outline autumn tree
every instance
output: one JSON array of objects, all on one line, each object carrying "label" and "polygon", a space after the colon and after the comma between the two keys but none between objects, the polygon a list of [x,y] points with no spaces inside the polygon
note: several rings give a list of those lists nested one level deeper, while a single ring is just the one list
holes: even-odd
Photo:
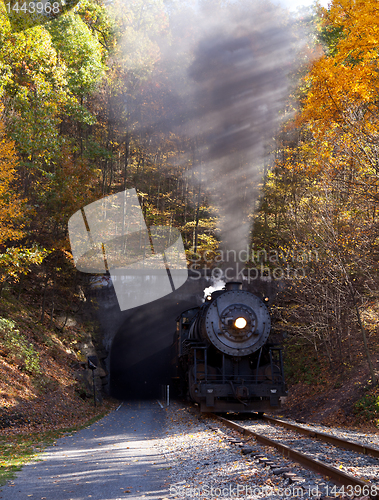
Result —
[{"label": "autumn tree", "polygon": [[[13,241],[18,240],[24,236],[23,228],[24,226],[24,220],[23,208],[26,201],[21,199],[17,193],[17,184],[18,178],[16,169],[18,161],[15,150],[14,143],[6,136],[4,124],[0,120],[0,246],[9,241]],[[2,111],[0,107],[0,116]]]},{"label": "autumn tree", "polygon": [[[27,216],[32,215],[30,210],[25,210],[27,200],[21,198],[17,191],[19,180],[17,172],[18,160],[15,149],[14,141],[10,140],[5,131],[4,123],[0,120],[0,245],[1,249],[0,256],[0,295],[6,281],[17,282],[23,276],[27,274],[33,264],[40,264],[46,254],[45,250],[35,245],[28,246],[24,244],[20,245],[19,240],[25,240],[26,236]],[[2,105],[0,108],[0,116],[3,109]]]},{"label": "autumn tree", "polygon": [[[261,237],[269,235],[268,243],[288,248],[287,256],[298,249],[307,252],[313,249],[317,250],[318,259],[302,263],[305,277],[291,282],[286,290],[287,301],[298,306],[283,309],[283,321],[293,333],[302,337],[317,351],[321,345],[331,363],[351,356],[352,345],[367,357],[372,381],[377,382],[370,352],[377,336],[375,325],[366,318],[373,316],[378,278],[377,258],[378,232],[378,152],[377,148],[378,122],[377,89],[378,85],[377,52],[379,20],[376,1],[334,0],[328,10],[322,9],[320,13],[320,39],[324,45],[324,53],[311,64],[298,93],[300,97],[299,110],[296,119],[287,125],[280,138],[275,165],[266,181],[266,193],[258,219],[257,229]],[[359,348],[358,333],[364,346]]]}]

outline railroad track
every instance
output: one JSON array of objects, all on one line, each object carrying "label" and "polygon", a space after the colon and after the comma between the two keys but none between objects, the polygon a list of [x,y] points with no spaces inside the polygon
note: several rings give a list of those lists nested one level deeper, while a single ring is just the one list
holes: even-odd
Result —
[{"label": "railroad track", "polygon": [[323,441],[347,450],[356,452],[374,457],[379,459],[379,449],[367,445],[363,445],[349,440],[346,440],[330,434],[316,431],[311,429],[307,429],[301,426],[268,416],[264,415],[261,418],[265,421],[272,423],[305,435],[311,438],[319,439]]},{"label": "railroad track", "polygon": [[[343,493],[351,498],[358,497],[369,497],[373,499],[379,499],[379,482],[360,478],[347,473],[342,468],[349,468],[344,465],[336,466],[314,457],[315,453],[299,451],[299,445],[303,447],[305,442],[316,441],[326,444],[325,456],[329,455],[332,447],[347,450],[352,453],[362,455],[369,461],[372,468],[372,462],[377,462],[378,479],[379,473],[379,451],[373,447],[342,439],[329,434],[308,429],[267,416],[263,416],[263,421],[268,423],[267,429],[258,431],[252,429],[258,424],[246,424],[242,426],[234,421],[213,414],[213,417],[224,423],[228,427],[237,431],[245,436],[254,437],[256,441],[264,446],[273,447],[283,455],[304,467],[320,474],[337,485],[339,487],[329,491],[329,496],[334,497]],[[283,427],[288,431],[287,435],[283,434],[278,440],[268,437],[272,432],[272,425]],[[297,446],[288,446],[287,441],[296,442]],[[254,454],[264,462],[264,457]],[[269,463],[272,468],[274,464]]]}]

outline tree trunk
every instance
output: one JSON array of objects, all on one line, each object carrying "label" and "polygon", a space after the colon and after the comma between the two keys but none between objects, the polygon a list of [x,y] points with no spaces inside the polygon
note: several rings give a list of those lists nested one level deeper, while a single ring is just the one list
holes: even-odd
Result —
[{"label": "tree trunk", "polygon": [[46,274],[44,288],[43,298],[42,305],[42,309],[41,314],[40,321],[43,322],[45,311],[46,304],[46,300],[48,284],[48,270],[46,270]]},{"label": "tree trunk", "polygon": [[123,178],[124,190],[126,190],[127,180],[128,170],[130,151],[130,141],[129,132],[127,131],[125,135],[125,139],[124,160],[124,167]]},{"label": "tree trunk", "polygon": [[377,384],[377,380],[372,363],[369,350],[368,348],[366,332],[361,319],[361,315],[359,309],[355,296],[354,290],[349,280],[347,282],[349,289],[353,302],[356,313],[359,326],[361,330],[364,346],[364,348],[369,367],[372,382],[372,386]]}]

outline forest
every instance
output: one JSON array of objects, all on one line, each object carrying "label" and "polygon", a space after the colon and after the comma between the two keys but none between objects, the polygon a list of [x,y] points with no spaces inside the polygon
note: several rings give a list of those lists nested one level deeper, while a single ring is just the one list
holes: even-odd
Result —
[{"label": "forest", "polygon": [[[28,298],[42,324],[58,327],[58,315],[79,307],[82,275],[75,270],[68,235],[68,219],[82,207],[105,196],[135,187],[147,224],[175,227],[182,234],[189,266],[217,268],[226,250],[245,251],[241,265],[247,269],[258,269],[261,277],[275,281],[279,292],[272,309],[277,330],[285,332],[289,380],[316,385],[327,384],[330,367],[342,375],[361,362],[367,365],[369,384],[377,385],[376,361],[379,351],[379,190],[379,66],[379,11],[376,0],[332,0],[328,9],[317,6],[291,14],[274,5],[241,0],[127,0],[83,0],[55,18],[21,29],[12,23],[5,2],[0,4],[0,313],[2,355],[6,355],[10,315],[4,301]],[[373,388],[371,406],[379,415],[379,393]]]}]

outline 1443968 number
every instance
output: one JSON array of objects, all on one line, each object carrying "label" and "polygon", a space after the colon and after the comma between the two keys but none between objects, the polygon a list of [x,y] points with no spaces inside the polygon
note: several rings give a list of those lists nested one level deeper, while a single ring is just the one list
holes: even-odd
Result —
[{"label": "1443968 number", "polygon": [[52,3],[48,2],[26,2],[22,3],[16,2],[13,4],[9,2],[6,5],[6,7],[8,14],[16,13],[19,14],[31,14],[35,13],[40,14],[51,14],[55,15],[60,13],[60,4],[57,2]]},{"label": "1443968 number", "polygon": [[379,493],[379,486],[373,485],[366,485],[362,486],[358,485],[353,486],[349,485],[340,487],[334,486],[331,488],[326,485],[326,495],[332,497],[339,497],[343,496],[352,497],[368,496],[372,496],[376,497]]}]

